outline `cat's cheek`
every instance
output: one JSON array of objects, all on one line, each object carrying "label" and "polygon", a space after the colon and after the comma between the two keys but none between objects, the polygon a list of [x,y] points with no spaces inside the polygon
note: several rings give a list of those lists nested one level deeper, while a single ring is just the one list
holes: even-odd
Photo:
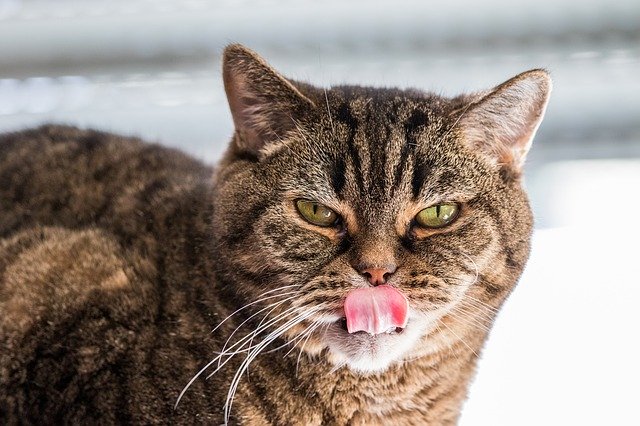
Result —
[{"label": "cat's cheek", "polygon": [[260,239],[259,245],[262,249],[258,256],[267,264],[274,261],[285,266],[289,270],[296,270],[302,265],[304,270],[314,269],[329,262],[333,257],[333,252],[336,245],[326,237],[294,225],[278,216],[274,217],[266,216],[256,224],[255,233]]}]

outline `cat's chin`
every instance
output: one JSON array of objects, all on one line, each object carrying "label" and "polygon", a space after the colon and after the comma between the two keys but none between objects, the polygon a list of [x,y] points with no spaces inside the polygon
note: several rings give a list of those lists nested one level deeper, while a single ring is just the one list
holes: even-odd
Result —
[{"label": "cat's chin", "polygon": [[328,350],[328,360],[336,366],[345,366],[353,371],[364,375],[381,373],[403,360],[408,353],[415,347],[424,335],[426,328],[426,324],[423,318],[414,317],[410,319],[405,328],[394,332],[372,335],[362,332],[349,334],[338,322],[331,326],[326,335]]}]

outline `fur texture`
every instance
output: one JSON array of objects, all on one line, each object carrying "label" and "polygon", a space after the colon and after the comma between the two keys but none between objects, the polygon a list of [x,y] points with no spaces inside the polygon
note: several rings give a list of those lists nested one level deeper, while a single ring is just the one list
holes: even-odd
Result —
[{"label": "fur texture", "polygon": [[[225,50],[223,76],[236,131],[228,150],[215,171],[173,150],[114,135],[56,125],[0,136],[0,420],[6,424],[76,423],[267,424],[455,424],[483,343],[497,311],[515,285],[528,257],[532,217],[520,179],[523,161],[544,112],[550,89],[549,75],[539,69],[524,73],[490,91],[449,99],[418,91],[339,86],[326,90],[285,79],[250,50],[235,44]],[[392,272],[384,279],[409,299],[410,320],[401,334],[348,334],[341,325],[343,302],[350,289],[369,285],[364,269],[383,266]],[[444,202],[458,203],[461,213],[451,225],[436,229],[420,228],[413,219],[422,209]],[[296,210],[295,201],[302,198],[322,203],[342,218],[335,226],[319,227],[306,221]],[[238,385],[231,407],[228,389]],[[247,355],[253,362],[245,372]]]}]

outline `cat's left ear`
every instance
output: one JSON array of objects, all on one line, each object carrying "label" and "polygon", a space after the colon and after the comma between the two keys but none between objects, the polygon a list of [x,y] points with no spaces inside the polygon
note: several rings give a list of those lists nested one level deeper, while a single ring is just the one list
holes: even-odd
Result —
[{"label": "cat's left ear", "polygon": [[314,107],[313,102],[305,96],[288,80],[277,72],[253,51],[239,44],[234,44],[227,47],[223,54],[223,73],[224,85],[236,132],[234,141],[239,149],[259,159],[268,146],[285,138],[288,132],[294,130],[297,122],[304,114]]},{"label": "cat's left ear", "polygon": [[479,151],[493,164],[508,171],[515,176],[520,176],[526,156],[536,132],[543,118],[552,87],[551,78],[546,70],[537,69],[522,73],[498,86],[468,106],[459,118],[457,126],[461,131],[465,142],[475,150]]}]

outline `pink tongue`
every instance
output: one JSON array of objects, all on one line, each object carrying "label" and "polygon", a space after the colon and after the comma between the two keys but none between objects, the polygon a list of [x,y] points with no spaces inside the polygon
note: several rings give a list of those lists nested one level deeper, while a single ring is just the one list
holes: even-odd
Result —
[{"label": "pink tongue", "polygon": [[408,302],[404,295],[394,288],[387,285],[382,285],[377,287],[365,288],[361,288],[353,290],[347,295],[344,305],[344,309],[347,322],[347,329],[349,333],[354,333],[360,331],[364,331],[370,334],[379,334],[385,332],[394,327],[405,327],[407,323]]}]

